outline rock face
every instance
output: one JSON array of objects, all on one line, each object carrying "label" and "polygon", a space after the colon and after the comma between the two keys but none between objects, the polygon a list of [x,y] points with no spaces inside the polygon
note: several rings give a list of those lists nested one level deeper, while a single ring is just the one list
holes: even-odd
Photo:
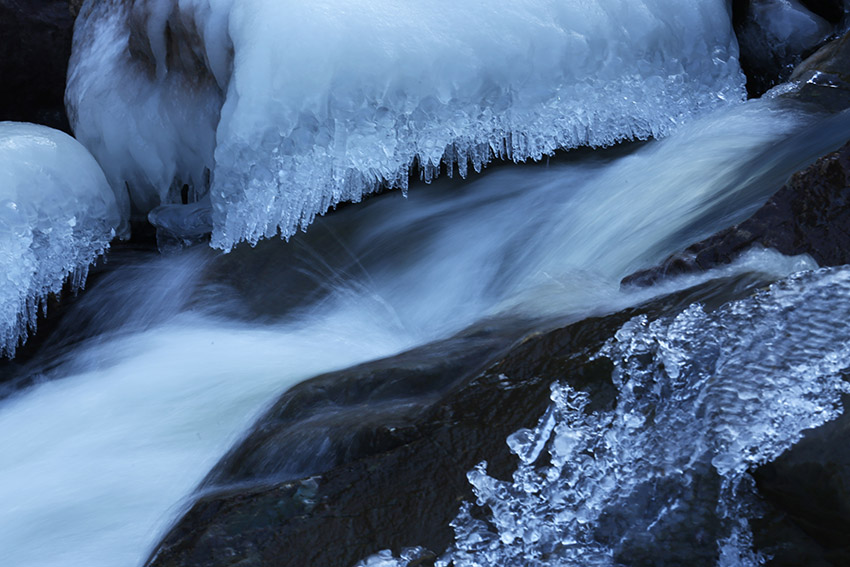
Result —
[{"label": "rock face", "polygon": [[675,254],[656,267],[633,274],[623,280],[623,285],[650,285],[667,276],[697,272],[730,262],[743,252],[754,245],[773,248],[786,255],[810,254],[821,266],[832,266],[850,263],[850,158],[850,142],[837,151],[825,156],[803,171],[796,174],[750,218],[707,239],[690,246],[682,252]]},{"label": "rock face", "polygon": [[[850,542],[846,536],[850,531],[850,423],[850,415],[846,412],[838,419],[810,432],[790,450],[775,461],[762,466],[754,475],[760,491],[772,503],[786,512],[801,529],[826,550],[824,557],[831,565],[850,565]],[[845,396],[844,405],[846,411],[850,398]]]},{"label": "rock face", "polygon": [[64,108],[64,94],[68,60],[70,56],[73,24],[73,16],[67,0],[0,0],[0,74],[3,84],[0,94],[0,120],[23,121],[39,123],[69,132],[70,130]]},{"label": "rock face", "polygon": [[[609,409],[616,397],[609,360],[589,358],[614,331],[637,314],[675,313],[697,300],[708,307],[747,293],[764,282],[745,279],[709,284],[606,317],[589,319],[552,331],[533,334],[505,349],[508,336],[492,329],[483,329],[395,357],[310,380],[292,389],[261,419],[247,439],[222,460],[206,481],[199,500],[166,536],[147,564],[156,567],[281,566],[349,566],[379,550],[421,546],[439,554],[452,541],[450,524],[462,500],[473,500],[466,473],[484,459],[491,475],[506,479],[518,461],[507,449],[505,438],[519,428],[533,426],[549,403],[550,383],[567,377],[572,387],[589,392],[593,400],[591,409]],[[330,451],[333,458],[294,481],[294,472],[273,465],[289,458],[282,443],[292,443],[293,424],[308,421],[316,408],[361,407],[395,398],[402,392],[422,393],[423,389],[432,389],[431,403],[399,409],[381,423],[342,421],[353,430],[347,441]]]},{"label": "rock face", "polygon": [[793,90],[781,96],[815,105],[828,112],[838,112],[847,108],[850,103],[850,32],[846,32],[843,36],[828,43],[795,68],[790,77],[790,82],[796,86]]}]

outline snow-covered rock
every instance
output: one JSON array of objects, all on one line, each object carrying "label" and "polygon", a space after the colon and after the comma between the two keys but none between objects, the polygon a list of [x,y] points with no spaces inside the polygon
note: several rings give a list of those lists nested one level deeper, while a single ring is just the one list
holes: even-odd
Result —
[{"label": "snow-covered rock", "polygon": [[26,123],[0,122],[0,355],[13,356],[17,347],[35,323],[38,307],[47,294],[59,291],[70,276],[75,287],[82,286],[89,265],[106,249],[122,221],[113,193],[101,169],[88,151],[70,136],[53,129]]}]

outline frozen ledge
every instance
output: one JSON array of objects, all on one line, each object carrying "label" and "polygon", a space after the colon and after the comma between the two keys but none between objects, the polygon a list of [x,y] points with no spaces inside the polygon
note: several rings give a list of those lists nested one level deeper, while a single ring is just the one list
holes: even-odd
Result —
[{"label": "frozen ledge", "polygon": [[214,246],[225,249],[279,234],[286,238],[341,201],[357,201],[380,187],[406,188],[411,173],[429,181],[443,170],[465,175],[469,169],[479,170],[493,157],[517,161],[542,158],[560,148],[610,145],[622,140],[662,136],[687,118],[745,96],[736,45],[725,0],[683,4],[675,0],[603,0],[593,3],[547,0],[522,0],[497,10],[482,0],[400,3],[382,0],[365,5],[349,0],[319,0],[312,2],[173,0],[87,2],[77,21],[66,98],[74,131],[101,163],[126,213],[132,208],[144,214],[160,204],[179,203],[181,188],[188,183],[193,201],[210,195]]}]

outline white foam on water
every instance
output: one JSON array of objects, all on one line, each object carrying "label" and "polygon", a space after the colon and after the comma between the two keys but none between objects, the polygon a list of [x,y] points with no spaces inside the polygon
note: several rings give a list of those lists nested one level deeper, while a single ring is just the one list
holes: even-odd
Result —
[{"label": "white foam on water", "polygon": [[183,316],[147,331],[99,342],[75,351],[71,375],[35,387],[0,404],[0,480],[3,504],[0,510],[0,547],[5,565],[20,567],[110,567],[138,565],[164,528],[163,520],[179,512],[181,503],[239,434],[280,391],[310,376],[393,353],[411,345],[409,338],[353,309],[298,327],[255,328]]}]

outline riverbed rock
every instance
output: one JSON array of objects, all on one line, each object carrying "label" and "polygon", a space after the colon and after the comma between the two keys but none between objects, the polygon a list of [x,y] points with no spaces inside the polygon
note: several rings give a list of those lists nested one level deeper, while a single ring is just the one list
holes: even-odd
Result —
[{"label": "riverbed rock", "polygon": [[[612,363],[606,359],[591,360],[591,355],[625,322],[641,312],[653,317],[678,312],[695,301],[703,302],[707,310],[765,284],[758,278],[745,276],[707,284],[611,315],[531,333],[505,350],[503,333],[498,326],[480,329],[382,361],[315,378],[292,389],[259,421],[247,438],[221,461],[201,488],[200,497],[164,538],[146,565],[159,567],[292,566],[348,567],[379,550],[424,546],[426,558],[442,552],[453,538],[450,523],[462,502],[474,500],[466,473],[483,460],[488,461],[488,474],[507,479],[519,461],[509,451],[504,439],[519,428],[533,426],[549,404],[550,383],[566,379],[573,387],[591,393],[591,409],[610,409],[617,396],[611,380]],[[287,460],[286,447],[275,445],[287,437],[290,425],[316,414],[313,409],[335,405],[368,407],[368,402],[399,398],[400,393],[431,388],[436,379],[433,401],[391,417],[386,428],[363,417],[361,425],[348,421],[347,426],[365,433],[353,452],[336,451],[334,460],[296,480],[288,471],[270,466],[270,462]],[[283,470],[284,480],[273,479]]]},{"label": "riverbed rock", "polygon": [[773,462],[763,465],[755,473],[758,488],[768,501],[786,513],[800,529],[825,549],[824,558],[831,565],[850,565],[850,469],[850,416],[847,412],[850,396],[845,396],[844,401],[845,412],[839,418],[805,434],[804,438]]},{"label": "riverbed rock", "polygon": [[839,25],[844,21],[846,16],[845,11],[845,4],[844,0],[800,0],[802,4],[811,11],[835,25]]},{"label": "riverbed rock", "polygon": [[838,112],[850,107],[850,30],[842,36],[826,44],[797,66],[791,74],[789,79],[794,88],[780,96],[814,105],[829,112]]},{"label": "riverbed rock", "polygon": [[838,150],[823,157],[806,169],[797,173],[753,215],[742,223],[722,231],[671,256],[658,266],[632,274],[622,281],[623,285],[648,286],[666,277],[701,271],[731,262],[742,253],[755,245],[775,249],[786,255],[809,254],[820,266],[832,266],[850,263],[850,142]]},{"label": "riverbed rock", "polygon": [[0,120],[22,121],[39,123],[69,132],[70,128],[64,109],[64,94],[68,60],[70,56],[72,32],[74,19],[67,0],[0,0],[0,75],[4,86],[0,89]]}]

